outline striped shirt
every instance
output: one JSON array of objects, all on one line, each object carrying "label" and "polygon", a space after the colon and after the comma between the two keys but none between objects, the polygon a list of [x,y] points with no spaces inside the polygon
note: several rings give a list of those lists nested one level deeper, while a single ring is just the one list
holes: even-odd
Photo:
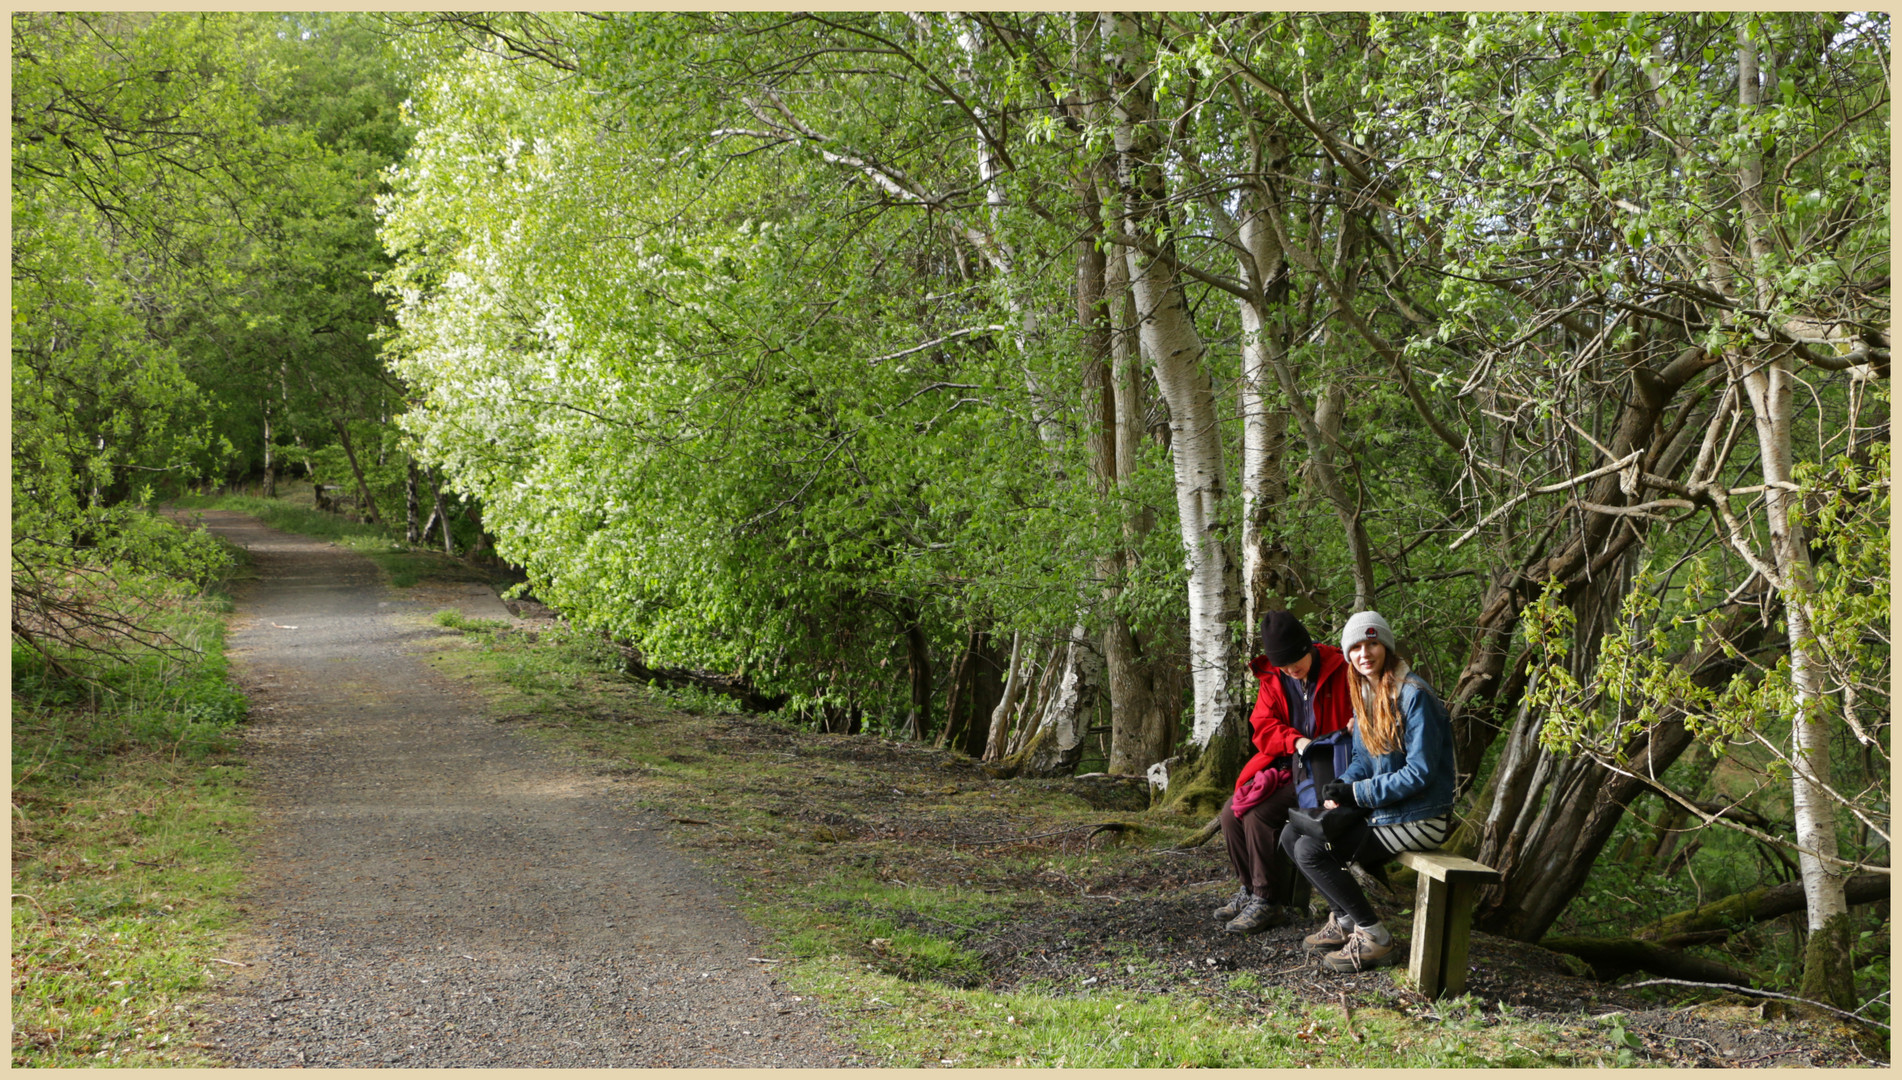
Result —
[{"label": "striped shirt", "polygon": [[1440,848],[1452,834],[1454,825],[1452,814],[1446,813],[1437,817],[1397,824],[1378,824],[1371,826],[1375,837],[1392,855],[1404,851],[1425,851]]}]

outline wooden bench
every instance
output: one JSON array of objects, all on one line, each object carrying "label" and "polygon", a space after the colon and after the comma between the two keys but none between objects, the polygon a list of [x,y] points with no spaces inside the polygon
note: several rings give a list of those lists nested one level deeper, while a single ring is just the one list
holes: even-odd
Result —
[{"label": "wooden bench", "polygon": [[1409,972],[1418,990],[1429,998],[1458,995],[1464,989],[1468,967],[1468,943],[1476,889],[1479,885],[1501,880],[1498,871],[1470,859],[1441,851],[1411,851],[1398,854],[1398,862],[1418,872]]}]

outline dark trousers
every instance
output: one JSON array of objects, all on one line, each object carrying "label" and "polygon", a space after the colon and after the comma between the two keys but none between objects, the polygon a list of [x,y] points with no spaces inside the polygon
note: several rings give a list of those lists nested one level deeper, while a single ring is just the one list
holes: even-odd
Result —
[{"label": "dark trousers", "polygon": [[1294,903],[1295,885],[1301,884],[1289,863],[1282,856],[1278,845],[1290,810],[1296,803],[1295,785],[1285,783],[1245,812],[1238,821],[1232,810],[1232,804],[1224,807],[1218,819],[1231,865],[1238,879],[1250,892],[1275,904]]},{"label": "dark trousers", "polygon": [[1363,821],[1331,848],[1312,838],[1298,835],[1292,830],[1282,829],[1280,846],[1287,859],[1315,889],[1325,897],[1332,911],[1349,919],[1358,927],[1379,921],[1364,892],[1347,868],[1347,863],[1356,862],[1371,871],[1383,865],[1394,856],[1376,837],[1371,827]]}]

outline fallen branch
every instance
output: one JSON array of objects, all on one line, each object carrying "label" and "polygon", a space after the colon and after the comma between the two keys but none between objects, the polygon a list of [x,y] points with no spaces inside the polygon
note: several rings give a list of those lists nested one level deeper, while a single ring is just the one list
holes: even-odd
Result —
[{"label": "fallen branch", "polygon": [[1879,1027],[1886,1031],[1891,1030],[1890,1025],[1810,999],[1770,991],[1760,990],[1732,984],[1671,979],[1655,979],[1625,985],[1624,990],[1655,985],[1678,985],[1703,989],[1720,989],[1750,995],[1790,1001],[1810,1006],[1859,1022]]},{"label": "fallen branch", "polygon": [[1666,976],[1694,979],[1701,982],[1738,982],[1752,980],[1752,973],[1718,962],[1691,955],[1656,942],[1629,938],[1551,937],[1538,942],[1539,946],[1548,950],[1578,957],[1592,967],[1594,975],[1600,981],[1609,982],[1635,971],[1644,971]]},{"label": "fallen branch", "polygon": [[1195,833],[1191,834],[1170,847],[1169,850],[1183,851],[1192,850],[1201,846],[1209,841],[1219,832],[1219,814],[1214,817]]},{"label": "fallen branch", "polygon": [[[1807,910],[1807,906],[1801,881],[1791,881],[1731,895],[1691,909],[1665,916],[1633,932],[1633,937],[1666,945],[1693,943],[1685,938],[1720,932],[1726,933],[1741,926]],[[1846,902],[1852,906],[1876,902],[1890,897],[1889,875],[1872,873],[1856,875],[1845,882]]]}]

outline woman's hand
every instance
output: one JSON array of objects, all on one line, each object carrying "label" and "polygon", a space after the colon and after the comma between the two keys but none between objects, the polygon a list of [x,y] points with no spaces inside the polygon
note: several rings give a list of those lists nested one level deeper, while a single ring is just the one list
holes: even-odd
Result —
[{"label": "woman's hand", "polygon": [[1331,810],[1339,808],[1336,802],[1332,800],[1325,800],[1322,808]]}]

